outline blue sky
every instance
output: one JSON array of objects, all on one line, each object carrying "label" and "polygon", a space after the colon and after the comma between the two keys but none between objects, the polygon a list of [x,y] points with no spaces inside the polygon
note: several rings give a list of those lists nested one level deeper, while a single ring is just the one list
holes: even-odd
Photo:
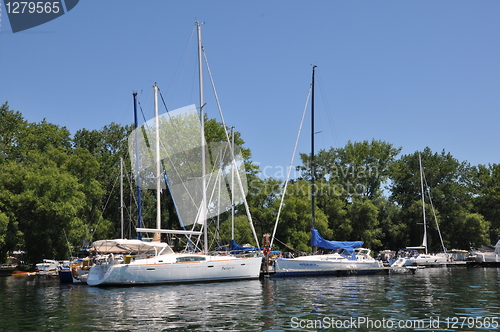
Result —
[{"label": "blue sky", "polygon": [[[316,114],[316,148],[344,147],[347,141],[382,140],[402,148],[405,155],[429,147],[435,152],[445,150],[461,161],[467,161],[474,165],[500,162],[499,138],[500,108],[500,2],[494,1],[293,1],[236,1],[84,0],[68,13],[50,22],[22,32],[11,33],[4,7],[0,29],[0,103],[8,101],[11,108],[20,111],[29,122],[37,122],[43,119],[68,128],[72,134],[81,128],[98,129],[110,123],[130,124],[133,120],[132,92],[137,89],[146,116],[153,117],[152,86],[157,81],[170,110],[197,102],[195,21],[203,22],[203,42],[227,124],[239,131],[253,155],[252,159],[265,171],[264,176],[282,176],[281,170],[289,165],[311,78],[311,65],[317,65]],[[309,153],[310,122],[308,114],[299,144],[299,152]],[[207,112],[211,118],[219,115],[207,83]]]}]

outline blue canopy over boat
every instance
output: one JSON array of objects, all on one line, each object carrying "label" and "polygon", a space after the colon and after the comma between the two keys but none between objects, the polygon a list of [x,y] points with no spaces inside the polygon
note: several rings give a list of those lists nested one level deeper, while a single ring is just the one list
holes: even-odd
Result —
[{"label": "blue canopy over boat", "polygon": [[233,239],[232,241],[231,239],[230,248],[231,253],[235,254],[242,253],[250,251],[262,250],[264,248],[254,247],[249,247],[239,246]]},{"label": "blue canopy over boat", "polygon": [[332,241],[326,240],[321,236],[316,228],[312,228],[312,246],[320,247],[322,248],[335,250],[336,249],[344,249],[347,251],[352,252],[355,248],[363,246],[363,241]]}]

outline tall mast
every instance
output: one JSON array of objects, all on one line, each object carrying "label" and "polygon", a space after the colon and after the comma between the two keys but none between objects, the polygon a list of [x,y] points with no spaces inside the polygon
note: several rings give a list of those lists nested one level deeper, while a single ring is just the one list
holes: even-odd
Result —
[{"label": "tall mast", "polygon": [[[234,219],[235,213],[234,192],[234,178],[235,164],[233,161],[233,166],[231,169],[231,221],[232,219],[231,228],[231,240],[234,240]],[[234,140],[234,125],[231,129],[232,142],[231,147],[231,155],[233,158],[234,154],[234,149],[235,145]]]},{"label": "tall mast", "polygon": [[124,236],[124,211],[123,192],[123,159],[124,158],[120,157],[120,204],[121,224],[121,237],[123,240]]},{"label": "tall mast", "polygon": [[[160,140],[159,125],[158,102],[158,87],[155,83],[154,88],[154,98],[155,120],[155,130],[156,138],[155,142],[156,158],[156,184],[157,206],[157,217],[156,228],[159,229],[161,228],[161,200],[160,202],[161,196],[161,174],[160,151]],[[153,240],[155,242],[160,242],[160,233],[155,233]]]},{"label": "tall mast", "polygon": [[[314,228],[315,226],[315,198],[316,194],[315,181],[315,175],[314,150],[315,152],[314,145],[314,137],[315,133],[314,124],[314,81],[315,70],[316,66],[313,66],[312,77],[312,85],[311,87],[312,91],[311,100],[311,227]],[[316,247],[312,246],[313,253],[317,252],[316,251]],[[312,236],[311,239],[312,242]]]},{"label": "tall mast", "polygon": [[201,23],[202,22],[196,22],[197,27],[198,41],[198,56],[199,78],[199,88],[200,110],[201,131],[202,163],[202,195],[203,195],[201,207],[201,217],[203,221],[204,249],[205,254],[208,254],[208,236],[206,212],[207,207],[206,186],[206,182],[205,175],[206,171],[205,148],[205,139],[204,116],[204,106],[203,79],[202,54]]},{"label": "tall mast", "polygon": [[419,166],[420,170],[421,190],[422,207],[423,213],[423,218],[424,232],[422,245],[425,249],[425,254],[428,254],[427,241],[427,228],[425,210],[424,188],[423,181],[423,174],[421,158],[421,154],[419,152]]},{"label": "tall mast", "polygon": [[[142,214],[141,191],[140,173],[139,166],[140,155],[139,146],[139,130],[137,130],[138,126],[137,105],[137,92],[135,91],[133,92],[134,104],[134,124],[136,135],[136,168],[137,172],[136,177],[137,186],[138,206],[138,228],[142,228]],[[142,232],[137,232],[137,239],[142,240]]]}]

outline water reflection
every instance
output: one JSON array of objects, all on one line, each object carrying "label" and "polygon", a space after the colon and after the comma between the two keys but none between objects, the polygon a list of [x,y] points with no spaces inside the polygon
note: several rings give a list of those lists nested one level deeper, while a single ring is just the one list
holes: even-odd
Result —
[{"label": "water reflection", "polygon": [[[420,270],[414,275],[395,275],[335,277],[287,278],[218,283],[117,288],[99,288],[77,285],[60,285],[57,281],[32,278],[20,278],[12,277],[0,278],[0,325],[2,330],[9,331],[225,331],[296,331],[297,321],[310,322],[357,319],[386,320],[421,320],[428,323],[438,318],[439,327],[444,330],[446,318],[461,317],[494,317],[500,320],[500,269],[437,268]],[[397,328],[371,329],[359,327],[343,328],[342,331],[405,331]],[[428,328],[408,328],[407,331],[432,330]],[[318,330],[321,328],[303,326],[305,330]],[[468,331],[463,328],[454,331]]]},{"label": "water reflection", "polygon": [[256,280],[251,281],[220,283],[121,288],[95,288],[87,287],[88,305],[106,308],[103,312],[89,323],[95,330],[103,330],[109,327],[109,322],[113,322],[113,330],[124,328],[135,330],[160,330],[167,328],[172,331],[179,330],[246,330],[249,325],[259,320],[260,312],[254,309],[261,306],[260,299],[262,294],[260,282]]}]

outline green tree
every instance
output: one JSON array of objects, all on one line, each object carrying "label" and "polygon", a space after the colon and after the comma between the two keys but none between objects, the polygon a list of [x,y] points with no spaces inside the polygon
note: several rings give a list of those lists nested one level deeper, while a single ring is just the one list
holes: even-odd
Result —
[{"label": "green tree", "polygon": [[[92,130],[82,129],[76,132],[73,139],[74,152],[70,170],[75,174],[81,176],[81,182],[85,184],[88,198],[84,214],[90,233],[86,235],[86,241],[111,237],[115,238],[120,236],[120,196],[119,192],[120,168],[120,159],[124,159],[124,174],[130,174],[130,164],[128,156],[128,136],[132,130],[132,126],[123,126],[113,123],[98,130]],[[130,185],[124,184],[124,197],[133,197],[134,193]],[[128,210],[133,208],[128,206]]]},{"label": "green tree", "polygon": [[[363,240],[367,246],[379,248],[383,245],[381,241],[384,234],[381,229],[381,217],[386,218],[385,225],[389,227],[392,220],[379,212],[380,200],[383,196],[383,185],[389,180],[391,163],[394,163],[396,155],[400,152],[400,148],[394,148],[390,143],[373,140],[369,142],[348,142],[344,148],[332,148],[328,151],[320,150],[315,156],[316,182],[316,205],[327,215],[329,228],[334,231],[336,240],[348,241],[353,240]],[[297,169],[303,172],[301,179],[310,180],[310,155],[301,154],[303,164]]]},{"label": "green tree", "polygon": [[[336,185],[336,191],[342,193],[348,197],[361,196],[365,196],[372,199],[381,195],[383,190],[382,186],[388,180],[390,167],[402,148],[394,148],[391,144],[380,141],[372,140],[372,142],[365,141],[361,142],[353,142],[349,141],[344,148],[331,148],[328,151],[320,150],[315,157],[315,161],[316,179],[329,181],[332,185]],[[306,179],[310,178],[310,155],[305,154],[301,154],[301,157],[303,165],[297,168],[302,172],[302,178]]]},{"label": "green tree", "polygon": [[[407,224],[411,243],[418,243],[422,240],[423,226],[417,224],[423,221],[421,198],[421,189],[419,159],[420,153],[423,167],[426,208],[426,218],[429,229],[427,233],[431,250],[436,251],[440,250],[441,244],[437,230],[438,224],[442,234],[445,247],[450,248],[462,248],[465,244],[462,239],[463,219],[472,208],[472,199],[466,181],[470,168],[466,162],[460,162],[444,151],[440,153],[434,153],[427,147],[423,152],[416,152],[411,155],[402,156],[392,167],[392,183],[391,187],[392,193],[391,197],[401,208],[400,219]],[[469,235],[473,238],[482,239],[481,233]],[[436,213],[436,219],[432,211],[432,207]]]},{"label": "green tree", "polygon": [[365,246],[375,249],[382,249],[382,242],[380,241],[381,233],[378,217],[379,211],[372,201],[367,199],[355,199],[349,207],[348,215],[352,225],[352,239],[360,240],[363,241]]},{"label": "green tree", "polygon": [[[291,248],[304,252],[311,252],[310,242],[311,240],[312,214],[310,187],[310,183],[305,181],[300,180],[293,183],[289,184],[284,200],[284,204],[276,232],[276,238]],[[335,235],[333,231],[328,228],[328,221],[326,216],[323,211],[315,206],[315,216],[314,225],[325,239],[332,239]]]},{"label": "green tree", "polygon": [[379,212],[379,216],[381,236],[381,241],[385,249],[397,250],[405,247],[410,244],[408,227],[407,223],[403,221],[404,219],[399,216],[401,210],[397,205],[386,197],[380,197],[373,202],[378,208]]},{"label": "green tree", "polygon": [[498,239],[498,235],[500,232],[500,164],[489,164],[488,166],[484,165],[480,165],[471,168],[470,175],[467,177],[469,181],[470,189],[473,195],[473,210],[482,215],[485,219],[491,223],[491,228],[489,232],[489,243],[495,243]]},{"label": "green tree", "polygon": [[0,162],[0,203],[2,218],[2,226],[6,231],[0,244],[0,250],[3,257],[7,251],[19,249],[26,250],[29,262],[34,263],[43,258],[60,258],[67,257],[69,250],[68,244],[75,241],[74,233],[84,232],[84,225],[81,218],[81,212],[86,202],[86,197],[79,179],[67,170],[68,162],[72,154],[70,134],[66,128],[50,124],[44,120],[39,123],[29,123],[23,119],[20,113],[9,110],[8,105],[4,104],[0,110],[1,122],[12,121],[12,126],[2,137],[2,158]]},{"label": "green tree", "polygon": [[[31,158],[30,167],[19,167],[18,163],[12,162],[3,164],[1,168],[0,187],[2,203],[10,213],[10,230],[7,234],[16,238],[9,238],[11,245],[6,249],[11,250],[16,249],[12,244],[22,244],[22,249],[26,249],[28,261],[32,263],[39,261],[44,258],[62,258],[68,256],[68,241],[72,240],[70,236],[84,225],[79,217],[80,212],[85,203],[85,194],[80,190],[82,186],[75,177],[58,167],[55,162],[46,158],[40,154],[38,159],[35,152],[30,152]],[[52,155],[58,154],[54,150]]]},{"label": "green tree", "polygon": [[19,141],[19,137],[22,130],[26,127],[27,123],[20,112],[11,110],[7,102],[5,102],[0,108],[0,158],[0,163],[10,160],[21,160]]}]

